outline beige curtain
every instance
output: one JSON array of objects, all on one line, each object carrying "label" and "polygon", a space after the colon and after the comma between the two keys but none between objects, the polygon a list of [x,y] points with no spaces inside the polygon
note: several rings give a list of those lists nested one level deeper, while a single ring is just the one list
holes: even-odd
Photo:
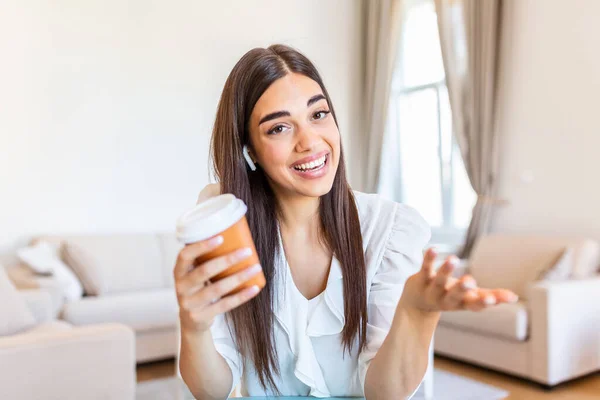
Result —
[{"label": "beige curtain", "polygon": [[459,255],[463,258],[468,257],[477,238],[486,233],[493,207],[501,201],[496,199],[498,164],[498,133],[495,128],[496,116],[496,100],[501,28],[502,0],[435,0],[442,51],[452,113],[454,133],[461,152],[470,181],[478,197],[467,233],[464,246]]},{"label": "beige curtain", "polygon": [[364,95],[366,110],[364,139],[361,154],[364,167],[362,179],[363,190],[371,193],[376,191],[380,177],[381,156],[384,139],[393,72],[399,42],[401,18],[401,0],[370,0],[365,2],[366,32],[364,53],[365,57]]}]

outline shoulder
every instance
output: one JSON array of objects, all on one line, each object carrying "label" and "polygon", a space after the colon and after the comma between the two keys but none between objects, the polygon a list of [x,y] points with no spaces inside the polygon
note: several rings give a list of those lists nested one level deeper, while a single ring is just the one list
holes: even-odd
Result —
[{"label": "shoulder", "polygon": [[398,250],[404,249],[411,252],[422,250],[431,239],[431,230],[429,225],[417,210],[410,206],[392,201],[375,194],[370,194],[354,191],[359,217],[363,239],[363,245],[368,252],[381,253],[381,251],[373,251],[377,248]]},{"label": "shoulder", "polygon": [[213,184],[209,184],[202,189],[198,196],[196,204],[198,204],[203,201],[221,194],[221,190],[220,185],[219,183],[211,183]]}]

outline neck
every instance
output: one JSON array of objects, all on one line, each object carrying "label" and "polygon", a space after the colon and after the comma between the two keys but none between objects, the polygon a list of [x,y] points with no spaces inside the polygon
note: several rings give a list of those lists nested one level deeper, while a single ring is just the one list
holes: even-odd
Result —
[{"label": "neck", "polygon": [[318,228],[319,222],[319,206],[320,202],[319,198],[309,197],[290,197],[278,196],[278,201],[280,208],[280,221],[282,228],[287,231],[312,231]]}]

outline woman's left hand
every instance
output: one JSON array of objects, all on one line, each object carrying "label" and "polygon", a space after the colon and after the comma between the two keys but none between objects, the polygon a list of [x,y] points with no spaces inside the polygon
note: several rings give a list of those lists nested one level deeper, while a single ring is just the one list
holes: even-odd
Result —
[{"label": "woman's left hand", "polygon": [[437,256],[435,250],[429,248],[425,254],[421,270],[407,279],[400,302],[401,305],[426,312],[434,312],[460,310],[478,311],[502,303],[513,303],[518,300],[518,296],[510,290],[479,288],[474,278],[468,274],[458,279],[451,276],[458,263],[458,259],[454,256],[448,257],[444,263],[437,271],[433,271],[433,265]]}]

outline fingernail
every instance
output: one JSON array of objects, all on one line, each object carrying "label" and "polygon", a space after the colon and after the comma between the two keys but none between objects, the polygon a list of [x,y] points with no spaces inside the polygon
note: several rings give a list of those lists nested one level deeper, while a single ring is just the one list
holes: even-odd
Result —
[{"label": "fingernail", "polygon": [[511,303],[515,303],[519,300],[519,296],[515,295],[509,298],[509,302]]},{"label": "fingernail", "polygon": [[212,238],[208,241],[208,244],[211,246],[217,246],[223,243],[224,239],[222,236],[217,236]]},{"label": "fingernail", "polygon": [[475,289],[477,286],[475,282],[471,280],[467,280],[462,282],[462,288],[466,290],[473,289]]},{"label": "fingernail", "polygon": [[259,264],[255,264],[250,267],[245,271],[245,275],[248,276],[252,276],[261,271],[261,267]]},{"label": "fingernail", "polygon": [[252,249],[248,248],[242,248],[234,253],[234,257],[235,261],[240,261],[244,259],[245,259],[251,255],[252,255]]},{"label": "fingernail", "polygon": [[250,294],[254,294],[258,293],[260,289],[259,288],[259,287],[255,285],[251,287],[248,290]]},{"label": "fingernail", "polygon": [[449,263],[454,267],[456,267],[458,265],[459,261],[459,259],[455,256],[453,255],[449,257]]},{"label": "fingernail", "polygon": [[491,296],[486,296],[484,299],[484,303],[487,305],[492,305],[496,304],[496,300],[495,297]]}]

